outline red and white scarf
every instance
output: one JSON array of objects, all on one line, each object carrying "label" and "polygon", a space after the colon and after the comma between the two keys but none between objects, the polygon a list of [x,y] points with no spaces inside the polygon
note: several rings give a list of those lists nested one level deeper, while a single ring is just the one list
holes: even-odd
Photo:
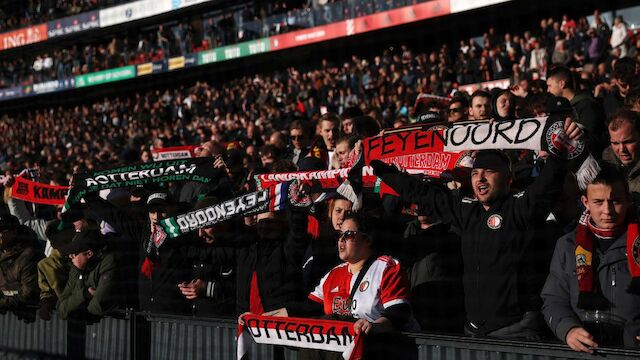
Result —
[{"label": "red and white scarf", "polygon": [[248,314],[243,316],[245,325],[238,325],[237,359],[248,358],[252,342],[259,344],[291,346],[290,347],[313,349],[336,352],[341,352],[344,360],[358,360],[362,358],[363,354],[362,338],[354,333],[354,323],[334,320],[286,317],[277,317]]},{"label": "red and white scarf", "polygon": [[640,289],[640,244],[639,229],[637,220],[629,221],[626,229],[622,228],[614,229],[603,229],[598,227],[591,219],[589,211],[586,211],[581,217],[578,225],[576,229],[576,246],[575,250],[576,268],[576,273],[580,292],[577,307],[584,309],[602,309],[607,305],[601,293],[597,274],[594,269],[597,265],[596,252],[594,249],[595,238],[608,239],[615,239],[619,236],[626,230],[627,260],[632,280],[628,287],[627,291],[634,293],[638,293]]}]

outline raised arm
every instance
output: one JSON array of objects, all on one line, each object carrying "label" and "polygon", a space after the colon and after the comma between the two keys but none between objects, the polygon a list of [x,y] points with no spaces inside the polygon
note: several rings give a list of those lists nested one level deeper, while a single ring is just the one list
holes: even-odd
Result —
[{"label": "raised arm", "polygon": [[404,202],[415,203],[427,216],[438,219],[446,223],[458,226],[460,225],[460,200],[453,194],[434,185],[425,182],[415,176],[399,172],[395,166],[386,164],[378,160],[373,160],[371,163],[375,175],[379,177],[382,181],[396,192]]}]

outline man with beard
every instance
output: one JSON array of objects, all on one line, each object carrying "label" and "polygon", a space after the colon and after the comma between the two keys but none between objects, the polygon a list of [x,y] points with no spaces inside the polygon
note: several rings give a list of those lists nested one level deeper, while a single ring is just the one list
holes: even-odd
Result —
[{"label": "man with beard", "polygon": [[[566,162],[550,155],[542,172],[535,182],[524,191],[510,195],[510,186],[512,179],[509,159],[503,152],[496,150],[482,150],[476,155],[471,175],[471,181],[474,198],[454,194],[412,176],[398,172],[397,168],[378,161],[370,162],[375,174],[400,195],[401,199],[418,204],[418,208],[424,209],[425,215],[451,225],[460,231],[463,262],[463,285],[467,318],[465,333],[475,336],[487,336],[510,339],[534,339],[538,337],[542,327],[539,311],[541,303],[539,292],[532,283],[528,267],[522,265],[531,251],[535,251],[534,231],[546,218],[560,193],[566,171]],[[568,118],[565,124],[565,131],[570,139],[575,139],[582,135],[581,130]]]},{"label": "man with beard", "polygon": [[638,130],[638,116],[635,112],[625,109],[620,109],[611,116],[607,126],[610,138],[610,146],[605,149],[602,156],[604,161],[620,169],[626,176],[630,192],[635,200],[640,196],[640,160],[640,133]]}]

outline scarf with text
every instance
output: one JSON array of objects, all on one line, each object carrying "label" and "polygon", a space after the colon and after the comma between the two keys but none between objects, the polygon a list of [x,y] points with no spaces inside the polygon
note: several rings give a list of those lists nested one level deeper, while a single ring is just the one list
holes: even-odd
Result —
[{"label": "scarf with text", "polygon": [[63,205],[69,188],[65,186],[57,186],[36,182],[20,177],[14,177],[15,181],[11,189],[11,196],[17,199],[33,203],[48,205]]},{"label": "scarf with text", "polygon": [[627,290],[633,293],[639,293],[640,287],[640,240],[638,226],[638,222],[634,220],[629,222],[626,228],[612,230],[599,228],[592,222],[590,212],[586,211],[581,217],[576,230],[576,245],[575,249],[576,271],[579,288],[578,307],[587,310],[606,309],[609,303],[602,294],[596,270],[598,265],[597,253],[594,246],[596,238],[608,240],[614,240],[626,231],[627,262],[632,279]]},{"label": "scarf with text", "polygon": [[224,221],[243,216],[247,216],[265,212],[284,210],[288,204],[303,207],[311,206],[311,201],[308,196],[301,199],[297,198],[299,181],[291,181],[277,184],[267,189],[245,194],[229,200],[210,206],[190,211],[189,212],[160,220],[159,224],[164,232],[170,238],[174,238],[195,230],[208,227]]},{"label": "scarf with text", "polygon": [[69,191],[64,210],[79,204],[86,194],[108,189],[139,186],[172,182],[192,181],[207,184],[217,177],[221,171],[213,167],[214,159],[210,157],[160,161],[123,166],[74,175],[72,185]]},{"label": "scarf with text", "polygon": [[[472,151],[487,149],[511,149],[544,150],[563,158],[576,161],[578,166],[577,176],[580,187],[584,188],[590,179],[597,175],[597,166],[591,157],[587,157],[583,140],[569,140],[564,132],[564,119],[552,117],[542,117],[494,122],[476,122],[458,123],[452,127],[445,123],[439,124],[415,125],[401,128],[385,130],[383,135],[363,139],[364,165],[369,164],[371,160],[380,160],[398,167],[411,174],[422,174],[432,177],[453,178],[454,169],[461,166],[472,167]],[[259,189],[266,189],[280,182],[295,179],[310,182],[313,192],[335,191],[347,179],[351,168],[331,170],[255,175],[255,180]],[[393,194],[392,190],[378,180],[369,166],[364,166],[362,170],[362,190]]]},{"label": "scarf with text", "polygon": [[186,159],[195,157],[195,153],[197,146],[191,145],[185,146],[179,146],[163,148],[155,149],[151,149],[152,157],[154,161],[172,160],[181,159]]},{"label": "scarf with text", "polygon": [[343,321],[303,318],[263,316],[248,314],[243,316],[245,325],[238,325],[237,356],[238,360],[249,357],[251,343],[286,346],[336,352],[342,353],[342,357],[346,360],[357,360],[362,358],[363,350],[362,337],[354,333],[354,323]]}]

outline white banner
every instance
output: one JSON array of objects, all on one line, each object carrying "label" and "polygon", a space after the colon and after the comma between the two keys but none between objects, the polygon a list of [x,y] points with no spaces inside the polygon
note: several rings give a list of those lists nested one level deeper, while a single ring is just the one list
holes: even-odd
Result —
[{"label": "white banner", "polygon": [[451,128],[445,131],[447,141],[444,147],[445,151],[453,152],[456,151],[494,149],[518,149],[541,150],[542,141],[540,140],[544,138],[544,130],[548,117],[542,117],[495,122],[470,122],[459,125],[455,125]]},{"label": "white banner", "polygon": [[99,14],[100,24],[101,28],[132,21],[161,14],[172,10],[172,0],[141,0],[105,9],[100,10]]},{"label": "white banner", "polygon": [[510,0],[451,0],[450,7],[451,14],[470,10],[489,6],[497,4],[512,1]]}]

